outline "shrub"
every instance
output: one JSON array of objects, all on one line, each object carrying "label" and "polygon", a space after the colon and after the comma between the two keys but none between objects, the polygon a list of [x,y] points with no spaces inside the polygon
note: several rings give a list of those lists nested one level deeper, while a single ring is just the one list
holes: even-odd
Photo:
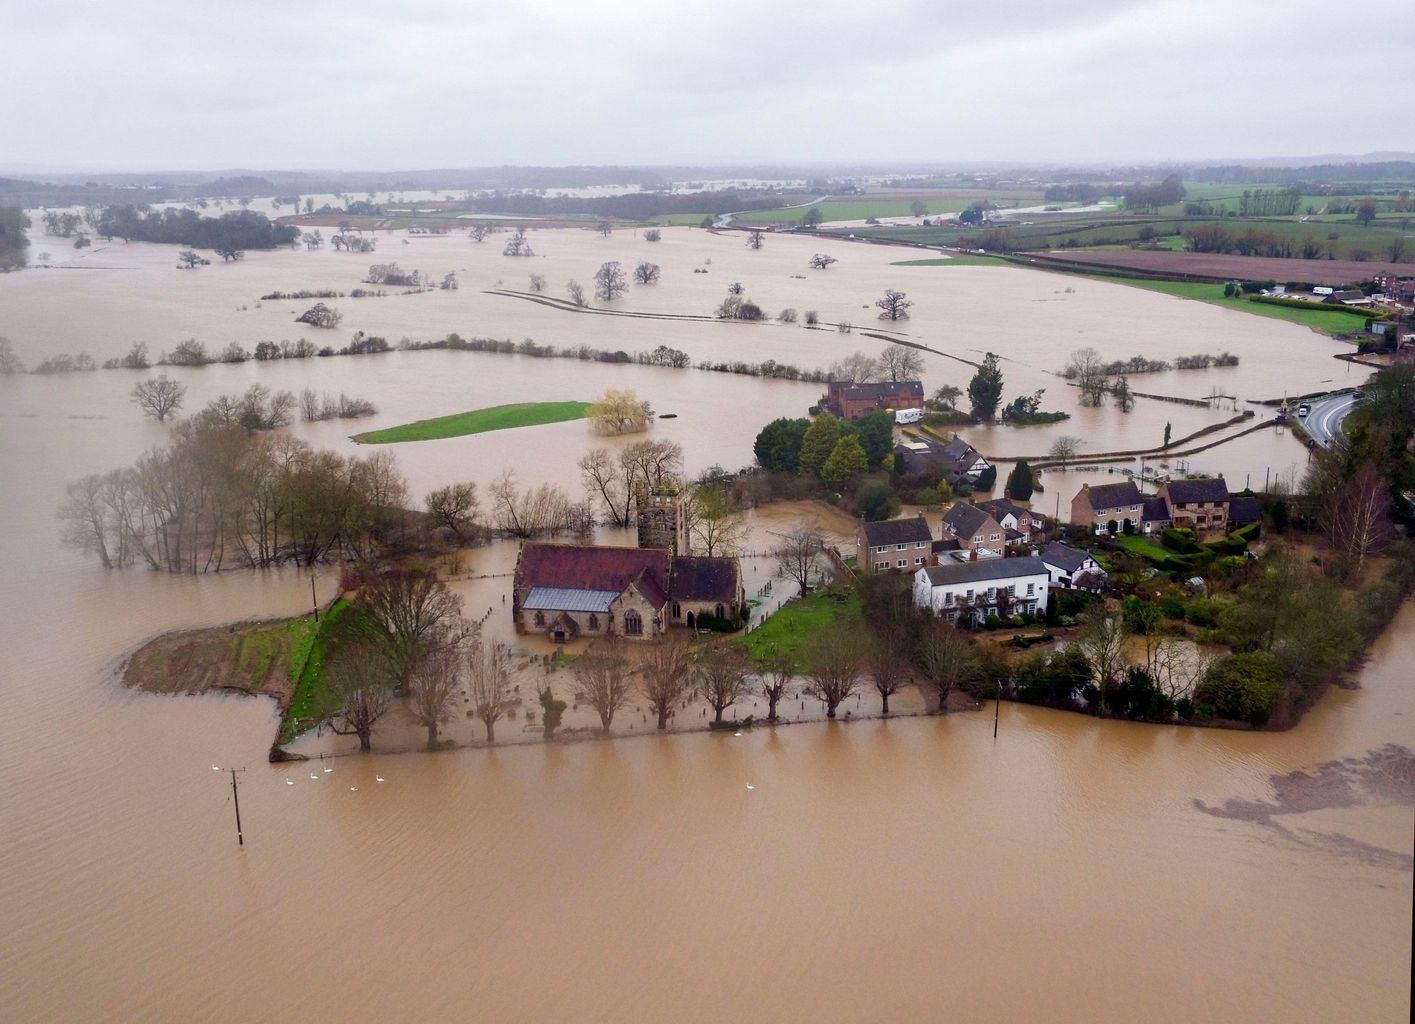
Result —
[{"label": "shrub", "polygon": [[1164,547],[1182,554],[1192,554],[1200,551],[1200,546],[1195,539],[1193,531],[1186,528],[1176,528],[1172,527],[1164,530],[1161,536],[1161,542]]},{"label": "shrub", "polygon": [[1202,719],[1219,718],[1259,725],[1266,722],[1276,706],[1281,692],[1283,673],[1277,658],[1268,651],[1254,651],[1225,656],[1212,664],[1193,694],[1197,716]]}]

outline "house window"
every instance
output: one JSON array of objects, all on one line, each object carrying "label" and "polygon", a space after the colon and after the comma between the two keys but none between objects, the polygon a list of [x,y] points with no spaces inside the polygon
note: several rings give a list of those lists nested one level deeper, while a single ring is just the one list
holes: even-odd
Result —
[{"label": "house window", "polygon": [[878,572],[883,572],[888,570],[889,566],[887,562],[880,562],[875,565],[875,570]]},{"label": "house window", "polygon": [[534,622],[537,627],[543,627],[546,623],[545,614],[541,611],[537,611],[534,617]]},{"label": "house window", "polygon": [[883,553],[887,550],[887,545],[876,546],[875,550],[876,554]]},{"label": "house window", "polygon": [[944,606],[952,606],[954,602],[954,594],[950,591],[945,592]]},{"label": "house window", "polygon": [[990,586],[987,591],[987,599],[988,603],[993,603],[996,599],[996,588]]},{"label": "house window", "polygon": [[996,541],[1000,540],[1000,534],[996,533],[992,533],[990,537],[991,541]]},{"label": "house window", "polygon": [[1027,583],[1027,596],[1033,596],[1035,592],[1035,583]]},{"label": "house window", "polygon": [[966,591],[966,600],[970,602],[973,601],[975,593],[971,588]]},{"label": "house window", "polygon": [[593,631],[599,629],[599,619],[598,615],[594,613],[590,613],[588,617],[588,629]]},{"label": "house window", "polygon": [[921,556],[914,558],[914,565],[920,565],[924,564],[924,558]]},{"label": "house window", "polygon": [[1009,597],[1016,597],[1016,585],[1008,585],[1007,592]]},{"label": "house window", "polygon": [[633,636],[638,636],[642,635],[643,629],[643,625],[641,617],[635,609],[629,609],[624,616],[624,631],[626,635]]},{"label": "house window", "polygon": [[905,550],[906,544],[902,543],[898,543],[896,546],[896,550],[899,551]]},{"label": "house window", "polygon": [[916,548],[922,549],[927,546],[927,542],[920,541],[916,543]]},{"label": "house window", "polygon": [[896,566],[901,568],[906,567],[908,563],[907,559],[899,559]]}]

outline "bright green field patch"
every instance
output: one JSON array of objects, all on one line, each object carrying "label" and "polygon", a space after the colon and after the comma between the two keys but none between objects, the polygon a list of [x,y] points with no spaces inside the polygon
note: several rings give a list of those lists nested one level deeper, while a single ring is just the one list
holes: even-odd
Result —
[{"label": "bright green field patch", "polygon": [[327,717],[334,709],[334,702],[324,670],[330,659],[343,646],[371,638],[379,628],[375,621],[359,606],[341,598],[333,603],[321,617],[317,628],[311,623],[290,655],[289,671],[293,685],[291,699],[282,721],[279,742],[288,742]]},{"label": "bright green field patch", "polygon": [[576,401],[509,404],[429,419],[354,435],[353,440],[360,443],[377,444],[449,438],[484,432],[580,419],[585,417],[589,403]]},{"label": "bright green field patch", "polygon": [[1173,553],[1147,539],[1140,536],[1119,534],[1114,537],[1115,543],[1123,549],[1154,561],[1161,562],[1170,557]]},{"label": "bright green field patch", "polygon": [[1245,297],[1225,297],[1223,293],[1224,285],[1216,283],[1181,282],[1115,277],[1096,277],[1097,280],[1114,282],[1214,304],[1247,313],[1280,319],[1310,327],[1332,335],[1348,334],[1362,330],[1368,318],[1344,309],[1308,309],[1254,302]]},{"label": "bright green field patch", "polygon": [[738,640],[746,649],[753,660],[760,664],[775,655],[783,655],[799,662],[813,639],[829,628],[859,618],[861,614],[858,597],[852,592],[848,596],[828,593],[818,593],[788,601],[757,628]]}]

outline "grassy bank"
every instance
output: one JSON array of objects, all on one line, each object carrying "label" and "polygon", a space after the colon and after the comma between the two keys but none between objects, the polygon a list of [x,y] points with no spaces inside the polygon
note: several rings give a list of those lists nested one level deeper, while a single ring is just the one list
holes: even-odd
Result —
[{"label": "grassy bank", "polygon": [[363,639],[378,628],[363,609],[343,598],[338,598],[321,617],[317,627],[305,619],[307,627],[289,656],[288,665],[291,693],[280,728],[278,743],[288,742],[326,716],[333,704],[324,670],[330,659],[342,645]]},{"label": "grassy bank", "polygon": [[1192,299],[1256,315],[1274,318],[1296,323],[1333,335],[1347,334],[1363,330],[1369,317],[1344,307],[1303,309],[1298,307],[1256,303],[1245,296],[1224,297],[1224,285],[1215,283],[1167,281],[1120,277],[1098,276],[1094,279],[1161,292],[1178,297]]},{"label": "grassy bank", "polygon": [[271,696],[283,704],[289,699],[292,682],[286,667],[314,630],[310,617],[241,623],[208,629],[181,631],[158,636],[135,652],[124,667],[123,679],[126,686],[154,693],[241,692]]},{"label": "grassy bank", "polygon": [[367,445],[450,438],[484,432],[575,420],[585,417],[589,403],[574,401],[509,404],[429,419],[354,435],[353,440]]},{"label": "grassy bank", "polygon": [[858,595],[852,591],[846,595],[833,592],[818,593],[790,600],[753,631],[738,639],[755,662],[762,663],[775,654],[784,655],[798,661],[808,651],[812,640],[826,630],[862,616]]},{"label": "grassy bank", "polygon": [[951,257],[933,258],[909,260],[892,262],[891,266],[911,267],[962,266],[994,266],[1003,267],[1011,265],[1006,261],[991,257],[968,254]]}]

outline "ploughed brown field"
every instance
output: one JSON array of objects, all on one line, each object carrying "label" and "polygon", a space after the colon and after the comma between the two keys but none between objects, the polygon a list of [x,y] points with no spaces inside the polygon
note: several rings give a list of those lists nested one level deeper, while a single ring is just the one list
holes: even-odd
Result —
[{"label": "ploughed brown field", "polygon": [[1035,259],[1111,269],[1123,269],[1216,281],[1253,280],[1297,281],[1320,285],[1336,286],[1368,280],[1377,274],[1390,273],[1415,277],[1415,264],[1271,258],[1233,255],[1152,250],[1080,250],[1075,252],[1035,252],[1024,254]]}]

